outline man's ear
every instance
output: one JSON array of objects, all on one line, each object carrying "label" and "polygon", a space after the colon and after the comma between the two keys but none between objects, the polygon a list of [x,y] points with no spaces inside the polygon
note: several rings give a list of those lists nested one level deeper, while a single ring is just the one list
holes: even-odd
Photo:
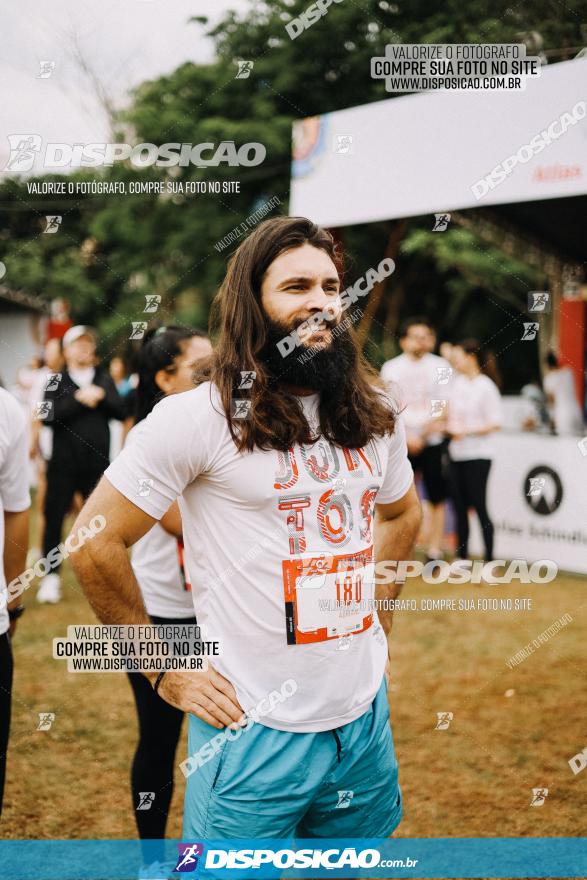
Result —
[{"label": "man's ear", "polygon": [[173,379],[171,374],[164,369],[160,369],[155,375],[154,380],[157,386],[163,393],[167,394],[171,392],[173,384]]}]

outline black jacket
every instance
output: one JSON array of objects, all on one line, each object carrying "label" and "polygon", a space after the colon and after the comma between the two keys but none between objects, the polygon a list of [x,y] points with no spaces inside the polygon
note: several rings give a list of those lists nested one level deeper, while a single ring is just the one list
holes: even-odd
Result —
[{"label": "black jacket", "polygon": [[107,467],[109,460],[110,431],[108,423],[110,419],[123,419],[125,415],[125,405],[107,371],[99,366],[95,368],[93,383],[105,389],[105,397],[94,409],[75,400],[74,393],[80,389],[65,369],[55,389],[46,390],[44,399],[51,402],[52,406],[44,422],[53,429],[53,451],[50,464],[77,468],[92,469],[100,473]]}]

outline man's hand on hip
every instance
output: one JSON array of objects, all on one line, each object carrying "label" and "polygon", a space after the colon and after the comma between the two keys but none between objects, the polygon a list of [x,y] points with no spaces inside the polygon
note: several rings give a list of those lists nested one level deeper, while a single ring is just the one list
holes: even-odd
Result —
[{"label": "man's hand on hip", "polygon": [[163,676],[157,693],[169,703],[184,712],[193,714],[214,727],[221,728],[235,724],[244,717],[244,711],[238,701],[233,685],[209,665],[207,670],[200,672],[185,672],[169,671]]}]

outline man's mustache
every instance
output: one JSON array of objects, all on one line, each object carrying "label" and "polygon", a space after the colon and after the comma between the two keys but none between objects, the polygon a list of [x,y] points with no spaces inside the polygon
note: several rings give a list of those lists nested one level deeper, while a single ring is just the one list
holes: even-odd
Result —
[{"label": "man's mustache", "polygon": [[[314,312],[302,317],[297,317],[283,327],[286,333],[290,333],[296,331],[300,337],[310,336],[318,330],[333,330],[341,321],[341,317],[342,313],[339,313],[335,316],[325,316],[323,312]],[[320,322],[316,323],[316,317],[319,314],[321,318]]]}]

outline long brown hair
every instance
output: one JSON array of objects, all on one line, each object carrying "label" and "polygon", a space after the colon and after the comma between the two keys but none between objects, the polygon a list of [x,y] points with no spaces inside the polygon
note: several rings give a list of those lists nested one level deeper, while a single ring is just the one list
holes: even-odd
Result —
[{"label": "long brown hair", "polygon": [[481,342],[474,338],[468,338],[455,344],[467,354],[472,355],[476,358],[480,371],[491,379],[500,390],[502,385],[501,376],[497,367],[495,356],[491,350],[483,346]]},{"label": "long brown hair", "polygon": [[[208,379],[217,386],[231,435],[239,450],[268,449],[286,450],[296,443],[310,443],[314,440],[298,398],[274,378],[259,355],[267,341],[267,318],[261,304],[261,284],[270,264],[282,253],[307,243],[326,252],[334,262],[341,275],[341,256],[330,233],[307,219],[299,217],[281,217],[265,220],[242,243],[229,261],[226,275],[213,305],[211,316],[211,334],[217,326],[219,337],[214,352],[199,378]],[[366,445],[373,436],[381,436],[394,430],[395,413],[381,393],[382,383],[363,357],[352,328],[343,332],[348,335],[351,367],[343,385],[320,395],[319,414],[321,435],[339,446],[358,448]],[[248,418],[234,419],[232,401],[236,398],[250,400]],[[256,373],[251,391],[240,389],[241,372]]]}]

